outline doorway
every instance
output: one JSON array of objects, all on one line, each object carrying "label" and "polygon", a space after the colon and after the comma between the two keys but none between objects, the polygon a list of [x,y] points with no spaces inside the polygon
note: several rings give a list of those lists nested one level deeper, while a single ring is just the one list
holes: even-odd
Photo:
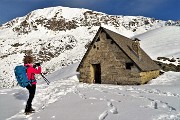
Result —
[{"label": "doorway", "polygon": [[93,74],[94,79],[94,83],[99,84],[101,84],[101,65],[99,64],[92,64],[94,73]]}]

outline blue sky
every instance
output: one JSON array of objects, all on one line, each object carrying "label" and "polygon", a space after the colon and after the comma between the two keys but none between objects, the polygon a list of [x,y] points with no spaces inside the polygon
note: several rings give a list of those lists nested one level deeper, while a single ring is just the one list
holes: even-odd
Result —
[{"label": "blue sky", "polygon": [[167,20],[180,20],[180,0],[0,0],[0,24],[2,24],[17,17],[21,17],[34,10],[42,8],[60,6],[70,7],[77,8],[84,8],[113,15],[124,15],[139,16],[152,17],[156,19]]}]

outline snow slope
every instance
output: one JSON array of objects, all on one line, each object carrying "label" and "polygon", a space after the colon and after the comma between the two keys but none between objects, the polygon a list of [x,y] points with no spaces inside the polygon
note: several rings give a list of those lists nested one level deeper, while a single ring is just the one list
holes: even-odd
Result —
[{"label": "snow slope", "polygon": [[79,63],[77,63],[57,71],[46,77],[52,82],[49,86],[41,79],[37,86],[37,90],[36,95],[33,102],[33,106],[36,110],[36,113],[27,116],[23,114],[25,105],[27,98],[27,90],[22,88],[17,87],[10,89],[0,89],[0,111],[0,120],[37,120],[76,120],[179,120],[180,118],[180,73],[168,72],[157,78],[153,80],[147,85],[135,86],[106,85],[104,85],[79,83],[77,76],[78,75],[75,71]]},{"label": "snow slope", "polygon": [[[63,31],[53,31],[43,27],[41,25],[37,25],[38,31],[33,30],[27,34],[21,35],[17,35],[17,33],[12,31],[12,26],[16,27],[29,16],[34,15],[33,20],[35,20],[35,14],[30,14],[24,17],[19,18],[7,24],[0,29],[0,36],[1,56],[3,56],[0,60],[0,64],[1,68],[0,75],[6,75],[6,81],[0,77],[1,85],[6,87],[12,85],[13,72],[13,68],[16,64],[20,64],[24,55],[23,50],[32,49],[34,53],[38,53],[42,49],[49,49],[50,51],[55,51],[58,46],[64,48],[67,44],[69,49],[64,49],[55,57],[51,58],[51,60],[44,62],[42,65],[45,70],[50,68],[50,74],[46,77],[52,83],[48,86],[42,78],[38,82],[36,95],[33,102],[33,106],[36,110],[36,113],[26,116],[23,114],[28,95],[27,90],[19,87],[9,88],[4,89],[0,87],[0,120],[81,120],[180,120],[180,73],[169,71],[145,85],[137,86],[130,86],[89,84],[79,83],[78,78],[78,73],[75,71],[79,63],[79,62],[86,50],[84,46],[92,39],[98,28],[90,23],[91,27],[87,26],[82,26],[74,29]],[[151,57],[156,59],[157,56],[175,56],[179,57],[179,49],[176,49],[175,44],[179,45],[179,28],[175,27],[164,27],[140,36],[138,36],[142,41],[141,45],[150,56]],[[141,25],[146,20],[151,21],[152,19],[140,17],[134,17],[110,16],[99,13],[104,18],[111,19],[115,17],[123,25],[117,29],[116,30],[130,36],[135,34],[131,31],[136,29],[138,34],[151,29],[152,23],[138,27],[138,25],[132,26],[129,23],[136,18],[142,22]],[[55,8],[46,9],[39,13],[43,19],[42,12],[46,13],[49,19],[56,14],[52,11],[65,10],[67,9],[61,7],[57,9]],[[152,29],[158,27],[163,26],[163,22],[157,22],[156,20]],[[100,19],[95,14],[91,14],[88,20]],[[108,21],[111,28],[115,28],[112,25],[113,21]],[[63,12],[59,12],[59,17],[57,13],[57,18],[59,19]],[[67,19],[71,19],[71,16],[65,16]],[[163,52],[160,48],[160,47],[164,48]],[[40,10],[33,12],[35,13],[42,10]],[[164,39],[163,36],[167,36]],[[17,45],[19,47],[13,47]],[[37,77],[41,78],[41,76],[37,76]],[[77,19],[78,17],[72,18]]]},{"label": "snow slope", "polygon": [[142,48],[154,59],[157,59],[157,57],[171,57],[180,58],[180,27],[176,26],[166,26],[164,27],[163,27],[153,30],[147,32],[136,36],[134,36],[138,38],[142,41],[140,43]]},{"label": "snow slope", "polygon": [[166,21],[158,20],[141,16],[135,16],[109,15],[102,13],[86,9],[82,9],[63,7],[59,6],[57,7],[53,7],[35,10],[26,15],[22,17],[16,18],[4,24],[0,28],[0,79],[0,88],[9,88],[17,85],[16,83],[13,71],[14,67],[18,64],[22,64],[22,59],[25,54],[30,53],[35,57],[35,61],[42,63],[43,68],[43,72],[50,73],[57,70],[76,62],[79,62],[82,58],[86,50],[89,43],[91,42],[99,27],[100,26],[108,26],[108,28],[112,29],[125,36],[130,37],[166,25]]},{"label": "snow slope", "polygon": [[[0,111],[0,118],[3,120],[50,120],[52,119],[57,120],[61,119],[62,120],[180,120],[180,72],[166,72],[162,75],[145,85],[135,86],[128,86],[97,84],[89,84],[79,83],[78,78],[78,73],[75,71],[79,63],[73,64],[58,70],[45,77],[52,83],[48,86],[43,79],[39,80],[37,87],[37,92],[33,102],[33,106],[36,110],[36,113],[26,116],[23,113],[27,98],[27,90],[19,87],[8,89],[0,89]],[[172,33],[171,30],[177,31],[180,28],[169,27],[166,27],[155,30],[154,34],[150,35],[149,37],[162,38],[161,34],[163,35],[167,32],[166,34]],[[157,42],[152,42],[151,45],[157,47],[149,47],[148,50],[151,51],[155,51],[153,55],[149,57],[159,56],[159,50],[157,45],[161,43]],[[169,56],[169,53],[172,52],[171,54],[177,53],[179,49],[174,48],[174,46],[170,46],[161,53],[165,56]],[[171,40],[171,34],[165,38],[167,39],[162,39],[163,43],[170,43],[169,40]],[[142,35],[144,44],[149,41],[148,36]],[[162,44],[161,47],[164,48],[170,44]],[[152,31],[146,34],[154,33]],[[66,54],[70,57],[71,57],[71,54]],[[149,46],[145,45],[144,49]],[[165,30],[165,31],[161,33],[161,30]],[[56,64],[52,62],[48,64]],[[55,61],[58,61],[55,57]],[[142,36],[138,36],[139,38]],[[178,38],[174,38],[174,40]],[[179,42],[177,39],[177,43]]]}]

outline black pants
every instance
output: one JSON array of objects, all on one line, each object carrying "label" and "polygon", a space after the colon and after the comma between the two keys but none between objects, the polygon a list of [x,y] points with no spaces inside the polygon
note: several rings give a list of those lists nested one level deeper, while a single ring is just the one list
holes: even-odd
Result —
[{"label": "black pants", "polygon": [[27,101],[26,110],[24,111],[29,111],[31,109],[32,105],[32,101],[35,95],[36,89],[36,85],[35,84],[33,85],[29,85],[25,88],[27,88],[29,92],[29,97]]}]

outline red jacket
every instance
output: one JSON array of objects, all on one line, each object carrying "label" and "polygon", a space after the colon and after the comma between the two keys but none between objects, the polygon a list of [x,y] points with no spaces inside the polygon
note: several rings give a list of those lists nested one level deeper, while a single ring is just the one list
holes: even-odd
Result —
[{"label": "red jacket", "polygon": [[[28,80],[35,80],[35,76],[33,75],[37,74],[40,74],[41,72],[41,68],[39,65],[37,68],[33,68],[33,65],[31,64],[25,64],[24,66],[28,67],[27,70],[27,74]],[[38,82],[34,82],[31,84],[35,84]]]}]

